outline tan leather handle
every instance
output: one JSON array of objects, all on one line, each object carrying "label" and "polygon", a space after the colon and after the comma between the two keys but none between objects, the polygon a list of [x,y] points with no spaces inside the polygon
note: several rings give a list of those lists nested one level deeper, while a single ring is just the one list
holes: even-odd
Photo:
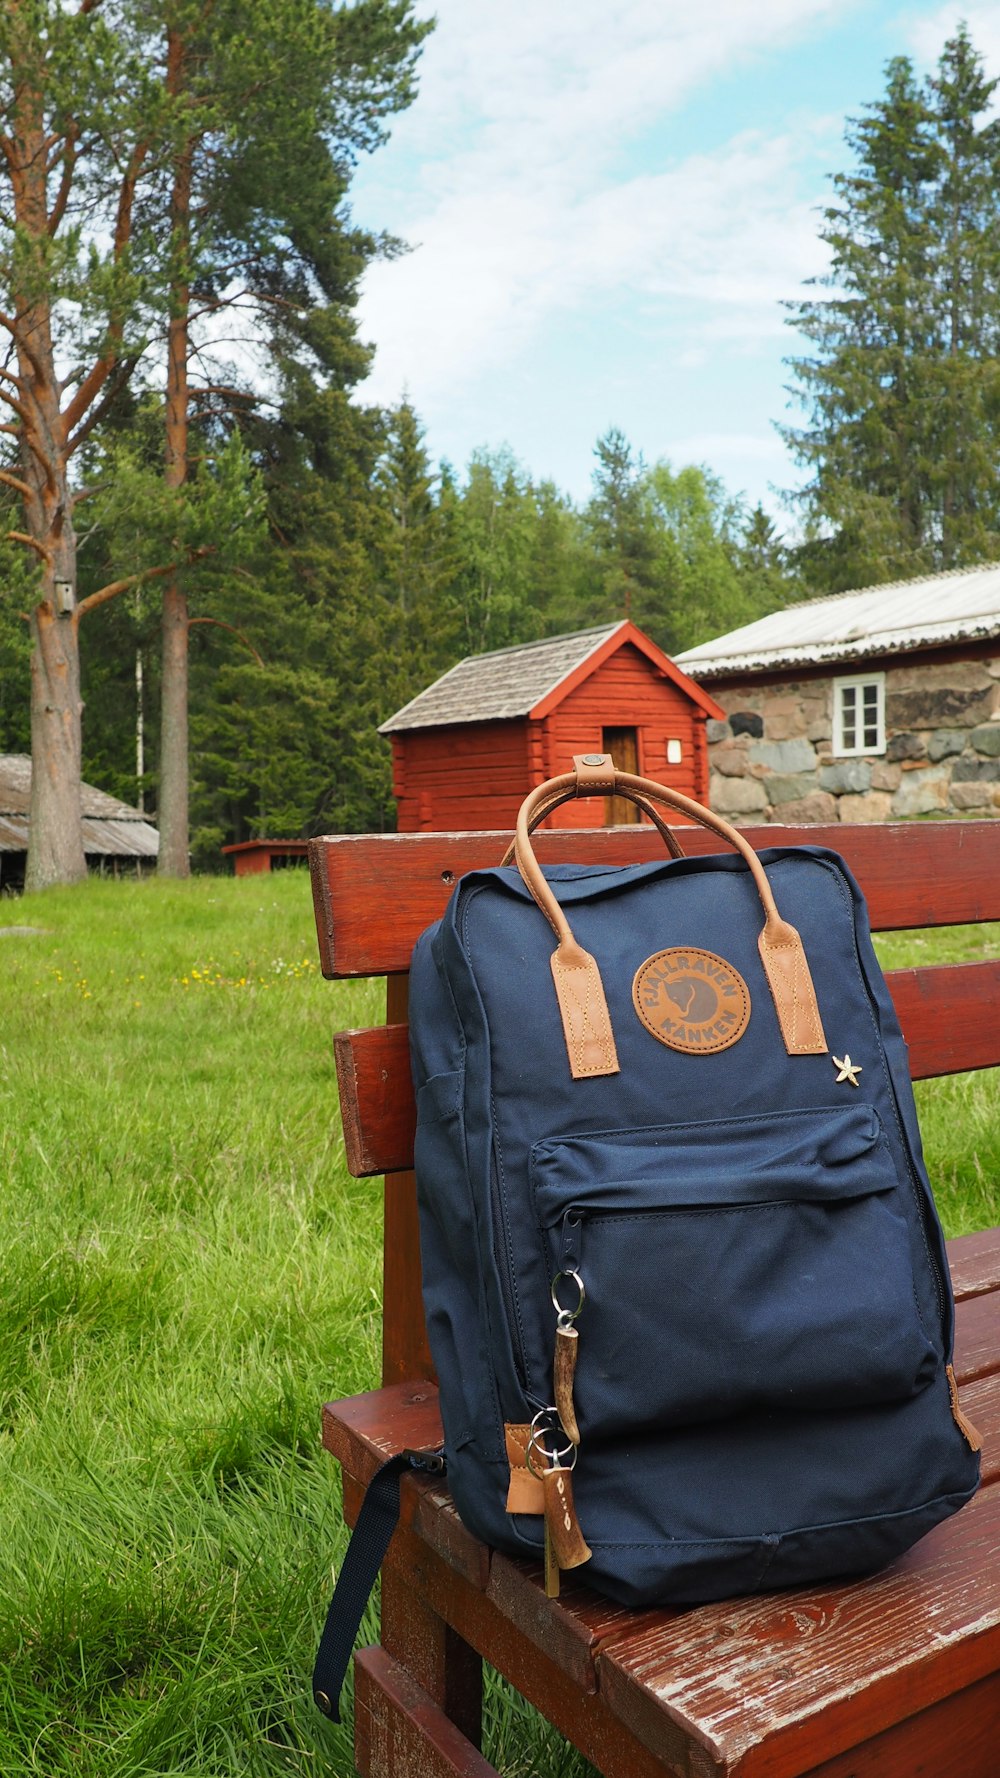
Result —
[{"label": "tan leather handle", "polygon": [[[646,799],[636,795],[631,798],[659,831],[670,854],[676,858],[685,857],[684,851],[674,832]],[[550,813],[566,802],[575,798],[578,793],[575,787],[555,794],[546,803],[535,810],[529,825],[529,834],[534,832]],[[501,860],[501,867],[509,866],[515,859],[516,838],[512,838]]]},{"label": "tan leather handle", "polygon": [[583,755],[574,760],[575,772],[560,775],[536,787],[522,803],[517,820],[513,857],[524,882],[553,929],[558,942],[551,961],[573,1078],[618,1072],[618,1062],[604,990],[596,960],[578,945],[566,916],[539,867],[531,845],[530,833],[540,818],[568,796],[620,794],[644,807],[647,799],[677,810],[730,842],[749,865],[766,916],[758,944],[788,1054],[825,1054],[827,1047],[809,967],[797,928],[782,919],[760,859],[740,833],[721,817],[680,792],[639,775],[617,771],[606,755]]}]

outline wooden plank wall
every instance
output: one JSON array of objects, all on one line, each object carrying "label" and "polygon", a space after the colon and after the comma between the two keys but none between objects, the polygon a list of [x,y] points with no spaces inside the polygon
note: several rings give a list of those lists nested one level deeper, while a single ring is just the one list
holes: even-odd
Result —
[{"label": "wooden plank wall", "polygon": [[[603,727],[634,727],[638,730],[639,772],[699,800],[705,800],[708,788],[707,746],[704,719],[688,697],[658,673],[651,662],[632,645],[628,643],[563,700],[546,722],[545,775],[554,775],[570,769],[573,754],[601,749]],[[600,805],[586,799],[565,804],[553,817],[553,825],[562,828],[589,828],[595,826]],[[683,753],[680,765],[667,765],[666,744],[671,737],[681,740]]]}]

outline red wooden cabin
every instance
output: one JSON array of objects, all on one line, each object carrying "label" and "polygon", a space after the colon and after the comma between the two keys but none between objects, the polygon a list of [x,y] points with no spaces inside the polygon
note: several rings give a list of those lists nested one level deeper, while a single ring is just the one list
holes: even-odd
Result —
[{"label": "red wooden cabin", "polygon": [[[463,659],[380,727],[392,739],[394,787],[400,832],[512,829],[524,794],[534,785],[565,769],[574,753],[609,752],[619,768],[652,777],[704,802],[708,794],[707,718],[725,718],[717,703],[630,621],[620,622]],[[554,813],[551,825],[565,827],[594,826],[594,806],[572,800]],[[607,798],[604,825],[626,824],[639,819],[639,811],[625,799]]]}]

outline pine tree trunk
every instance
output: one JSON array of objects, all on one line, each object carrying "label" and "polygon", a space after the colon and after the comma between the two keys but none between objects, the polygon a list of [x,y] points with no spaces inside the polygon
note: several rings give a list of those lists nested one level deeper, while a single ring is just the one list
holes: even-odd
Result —
[{"label": "pine tree trunk", "polygon": [[[86,875],[81,819],[82,710],[77,617],[75,612],[76,542],[66,464],[66,437],[53,343],[51,310],[29,271],[25,287],[10,292],[21,323],[16,335],[19,388],[22,406],[21,459],[26,537],[44,566],[40,601],[31,616],[31,716],[32,770],[26,886],[29,891],[75,882]],[[17,224],[29,249],[41,257],[49,235],[45,174],[46,150],[40,86],[24,72],[16,103],[19,155],[9,167]],[[55,592],[58,582],[69,583],[69,610],[60,612]],[[23,64],[31,67],[30,51]]]},{"label": "pine tree trunk", "polygon": [[[188,784],[188,603],[179,576],[166,584],[162,609],[162,700],[158,816],[160,840],[158,874],[177,879],[190,875]],[[190,296],[187,265],[190,228],[192,158],[189,144],[176,158],[171,196],[172,253],[171,302],[167,356],[165,484],[178,490],[186,481],[188,462],[188,357]],[[185,76],[185,44],[180,32],[169,32],[167,47],[167,88],[174,95],[183,91]]]},{"label": "pine tree trunk", "polygon": [[25,887],[30,891],[76,882],[86,875],[81,818],[81,700],[77,625],[74,615],[60,615],[47,600],[32,613],[31,706],[32,775],[29,820],[29,842]]}]

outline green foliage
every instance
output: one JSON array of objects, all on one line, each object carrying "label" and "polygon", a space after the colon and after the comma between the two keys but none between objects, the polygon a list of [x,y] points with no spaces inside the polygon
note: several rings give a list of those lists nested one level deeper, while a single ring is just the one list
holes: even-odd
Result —
[{"label": "green foliage", "polygon": [[508,449],[495,452],[475,451],[469,464],[466,483],[460,492],[451,484],[446,486],[444,509],[454,553],[459,565],[452,593],[462,655],[486,652],[541,633],[538,615],[531,601],[531,547],[536,508],[529,478]]},{"label": "green foliage", "polygon": [[[0,526],[0,753],[30,753],[30,684],[29,680],[30,640],[28,625],[23,616],[37,600],[38,569],[34,558],[2,535],[7,526]],[[4,511],[8,524],[14,521],[9,502],[0,499],[0,511]]]},{"label": "green foliage", "polygon": [[797,395],[809,411],[808,425],[783,429],[786,440],[812,475],[805,494],[806,541],[801,563],[812,582],[835,589],[973,563],[1000,552],[1000,504],[995,469],[1000,436],[1000,127],[990,114],[994,89],[964,26],[945,44],[936,74],[920,84],[908,58],[888,63],[885,94],[847,127],[855,167],[833,179],[837,201],[826,209],[822,235],[831,248],[830,297],[799,304],[791,317],[814,353],[791,360]]},{"label": "green foliage", "polygon": [[[463,479],[431,467],[418,418],[408,402],[384,417],[353,402],[333,352],[325,389],[290,359],[283,403],[275,421],[255,420],[245,432],[266,502],[267,524],[241,570],[225,573],[210,556],[192,578],[194,611],[205,601],[218,624],[195,628],[191,646],[192,786],[195,861],[203,868],[219,868],[221,844],[258,835],[387,828],[394,823],[389,747],[377,734],[378,725],[463,655],[619,616],[607,588],[623,586],[628,532],[601,533],[603,491],[581,512],[549,483],[535,484],[509,452],[476,452]],[[749,512],[707,470],[637,467],[632,512],[641,515],[642,580],[632,574],[633,615],[666,648],[675,650],[772,609],[798,590],[781,541],[763,511]],[[124,601],[108,623],[133,626],[135,642],[108,646],[117,680],[100,688],[101,716],[87,730],[101,739],[102,754],[88,751],[88,768],[124,795],[123,781],[108,772],[115,724],[122,758],[132,759],[128,720],[134,647],[145,649],[147,714],[155,713],[157,686],[148,608]],[[123,521],[121,553],[129,546]]]},{"label": "green foliage", "polygon": [[665,462],[652,469],[646,482],[657,534],[657,579],[662,590],[664,628],[669,631],[669,647],[679,650],[758,617],[741,572],[740,543],[745,516],[741,502],[729,496],[720,480],[702,467],[687,466],[675,474]]}]

